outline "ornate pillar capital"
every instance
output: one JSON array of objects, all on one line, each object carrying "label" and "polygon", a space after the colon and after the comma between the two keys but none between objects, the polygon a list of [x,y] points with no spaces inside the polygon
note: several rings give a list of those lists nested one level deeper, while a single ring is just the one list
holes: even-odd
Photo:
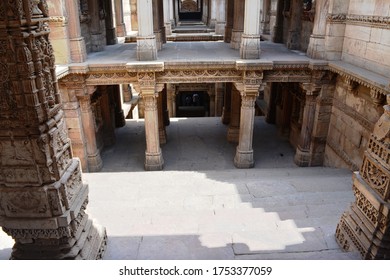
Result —
[{"label": "ornate pillar capital", "polygon": [[301,86],[304,91],[305,91],[307,97],[308,96],[312,96],[316,97],[319,93],[322,88],[322,86],[318,84],[314,83],[301,83]]}]

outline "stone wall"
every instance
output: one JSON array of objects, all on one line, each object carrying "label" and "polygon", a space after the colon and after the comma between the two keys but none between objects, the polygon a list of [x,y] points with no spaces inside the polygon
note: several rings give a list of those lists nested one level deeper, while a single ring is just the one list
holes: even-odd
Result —
[{"label": "stone wall", "polygon": [[366,87],[361,85],[351,88],[344,78],[339,77],[336,83],[336,87],[334,95],[332,113],[329,129],[325,154],[325,165],[335,167],[347,168],[357,171],[362,162],[363,156],[368,141],[374,125],[383,113],[383,109],[374,104],[370,95],[370,90]]},{"label": "stone wall", "polygon": [[386,76],[390,73],[390,2],[386,0],[365,1],[361,0],[350,0],[349,10],[346,19],[346,25],[344,43],[342,55],[342,60]]}]

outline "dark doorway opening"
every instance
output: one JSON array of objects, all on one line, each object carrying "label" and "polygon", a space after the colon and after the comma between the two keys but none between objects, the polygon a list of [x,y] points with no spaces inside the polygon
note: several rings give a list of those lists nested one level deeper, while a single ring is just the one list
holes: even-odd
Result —
[{"label": "dark doorway opening", "polygon": [[210,115],[209,109],[209,104],[210,100],[209,96],[207,92],[201,91],[182,91],[177,95],[176,99],[177,113],[177,117],[206,117]]},{"label": "dark doorway opening", "polygon": [[202,20],[203,0],[177,0],[178,2],[178,9],[179,21],[200,21]]}]

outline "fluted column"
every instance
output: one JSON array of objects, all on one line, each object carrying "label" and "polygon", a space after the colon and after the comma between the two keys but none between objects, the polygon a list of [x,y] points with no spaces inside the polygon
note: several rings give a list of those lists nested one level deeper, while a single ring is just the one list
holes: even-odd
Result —
[{"label": "fluted column", "polygon": [[315,115],[316,109],[317,98],[320,88],[311,83],[307,84],[302,84],[303,88],[306,92],[306,96],[304,104],[300,137],[294,158],[294,162],[299,166],[311,166],[312,153],[311,149],[313,129],[315,121],[316,113]]},{"label": "fluted column", "polygon": [[233,84],[231,92],[231,108],[230,119],[227,138],[229,142],[237,143],[239,141],[240,127],[240,123],[241,103],[241,99],[239,90]]},{"label": "fluted column", "polygon": [[137,59],[142,61],[147,60],[157,60],[157,49],[156,38],[154,34],[153,23],[153,14],[152,7],[153,0],[138,0],[137,3],[138,27],[137,46]]},{"label": "fluted column", "polygon": [[[96,124],[94,115],[92,110],[91,103],[91,99],[90,95],[92,92],[89,92],[88,95],[83,96],[79,96],[78,99],[80,104],[81,112],[81,119],[82,119],[84,135],[86,139],[87,149],[87,159],[89,171],[92,172],[100,171],[103,166],[102,160],[100,156],[100,152],[97,146],[96,135]],[[97,90],[94,88],[90,88],[91,91]]]},{"label": "fluted column", "polygon": [[57,82],[55,68],[55,60],[48,36],[50,31],[46,27],[49,12],[45,1],[0,1],[0,67],[0,187],[0,228],[15,240],[10,258],[28,260],[67,259],[101,259],[106,247],[106,234],[104,228],[95,224],[85,211],[88,203],[88,185],[83,183],[79,161],[72,157],[72,152]]},{"label": "fluted column", "polygon": [[123,5],[122,1],[130,1],[128,0],[115,0],[115,10],[116,28],[116,32],[118,37],[125,37],[126,35],[126,27],[124,21],[123,9]]},{"label": "fluted column", "polygon": [[260,18],[261,0],[245,0],[245,15],[244,32],[242,36],[240,48],[240,55],[242,59],[256,59],[260,58]]},{"label": "fluted column", "polygon": [[234,49],[240,49],[241,41],[241,39],[244,29],[245,5],[246,0],[234,0],[234,13],[233,26],[231,40],[231,47]]},{"label": "fluted column", "polygon": [[235,166],[238,168],[251,168],[254,166],[253,149],[252,145],[253,139],[254,122],[255,112],[255,102],[258,95],[258,87],[250,88],[246,88],[244,87],[241,91],[241,102],[240,123],[239,140],[234,161]]}]

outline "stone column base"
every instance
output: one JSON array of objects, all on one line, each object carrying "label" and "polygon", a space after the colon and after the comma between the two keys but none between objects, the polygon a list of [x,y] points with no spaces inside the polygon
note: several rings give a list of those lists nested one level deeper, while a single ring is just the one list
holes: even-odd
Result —
[{"label": "stone column base", "polygon": [[226,23],[224,22],[217,22],[215,28],[215,33],[218,35],[225,35],[225,27]]},{"label": "stone column base", "polygon": [[310,160],[311,158],[310,151],[303,150],[299,147],[297,147],[296,152],[294,158],[294,163],[298,166],[302,167],[306,167],[310,166]]},{"label": "stone column base", "polygon": [[260,57],[261,50],[260,45],[260,35],[250,36],[252,35],[247,35],[243,34],[241,40],[240,51],[240,55],[242,59],[259,59]]},{"label": "stone column base", "polygon": [[232,27],[230,27],[226,26],[225,28],[225,32],[224,37],[225,35],[224,40],[224,42],[229,43],[231,42],[232,32]]},{"label": "stone column base", "polygon": [[105,44],[103,42],[103,37],[102,33],[97,33],[99,34],[91,34],[91,50],[92,52],[96,52],[103,51],[105,46]]},{"label": "stone column base", "polygon": [[307,54],[310,58],[317,59],[326,59],[325,48],[325,36],[313,35],[311,35],[307,52]]},{"label": "stone column base", "polygon": [[227,139],[228,141],[234,143],[238,143],[239,141],[239,135],[240,131],[239,127],[230,127],[228,128]]},{"label": "stone column base", "polygon": [[87,158],[88,164],[88,168],[89,172],[97,172],[101,170],[103,166],[103,163],[101,158],[100,153],[98,150],[97,153],[93,155],[88,155],[88,160]]},{"label": "stone column base", "polygon": [[118,37],[125,37],[126,35],[126,28],[124,23],[117,25],[116,28],[116,32]]},{"label": "stone column base", "polygon": [[243,32],[242,30],[234,30],[233,28],[231,38],[231,46],[234,50],[235,49],[239,50],[241,45],[241,39]]},{"label": "stone column base", "polygon": [[172,35],[172,27],[171,22],[166,22],[165,25],[165,30],[166,36]]},{"label": "stone column base", "polygon": [[164,160],[163,159],[162,154],[161,152],[157,153],[151,153],[145,152],[145,162],[144,167],[146,171],[158,171],[163,169]]},{"label": "stone column base", "polygon": [[154,33],[156,40],[156,47],[158,51],[162,49],[163,42],[162,33],[163,32],[159,31]]},{"label": "stone column base", "polygon": [[[57,239],[53,240],[47,239],[36,239],[34,243],[29,244],[17,243],[14,245],[10,259],[13,260],[97,260],[102,259],[107,246],[107,236],[105,228],[94,223],[90,218],[86,220],[83,220],[79,230],[75,237],[67,240],[67,242]],[[48,243],[53,243],[49,245],[41,245],[40,243]],[[59,245],[61,246],[56,246],[53,244]]]},{"label": "stone column base", "polygon": [[155,36],[152,36],[148,37],[137,37],[137,59],[141,61],[145,61],[156,60],[157,58],[157,51],[156,40]]},{"label": "stone column base", "polygon": [[114,45],[118,43],[118,40],[116,36],[116,28],[109,28],[107,29],[106,30],[106,39],[107,45]]},{"label": "stone column base", "polygon": [[252,168],[254,167],[253,150],[247,151],[240,151],[237,146],[236,153],[234,160],[234,164],[237,168],[241,168],[243,169],[248,168]]},{"label": "stone column base", "polygon": [[73,63],[80,63],[85,61],[87,57],[85,42],[83,37],[79,37],[81,38],[70,39],[70,48],[71,58]]}]

